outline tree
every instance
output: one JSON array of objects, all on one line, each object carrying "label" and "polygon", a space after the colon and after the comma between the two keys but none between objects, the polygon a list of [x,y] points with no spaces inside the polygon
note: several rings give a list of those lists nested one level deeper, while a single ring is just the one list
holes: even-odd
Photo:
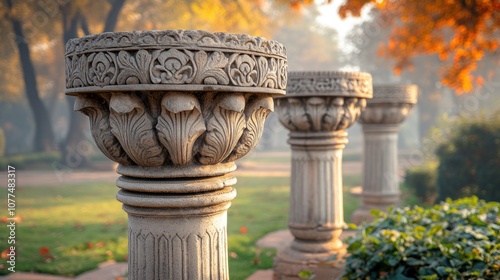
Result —
[{"label": "tree", "polygon": [[12,26],[13,41],[17,48],[23,75],[24,87],[27,98],[31,109],[33,113],[33,117],[35,124],[35,132],[33,150],[36,152],[50,151],[55,149],[55,142],[49,115],[45,106],[40,97],[37,83],[35,69],[31,55],[30,48],[20,13],[13,4],[11,0],[5,0],[4,2],[6,10],[5,16]]},{"label": "tree", "polygon": [[387,18],[393,28],[389,40],[380,50],[381,54],[394,59],[396,73],[413,66],[412,59],[420,55],[437,55],[442,63],[441,70],[442,83],[454,89],[459,93],[472,91],[474,84],[481,85],[484,77],[475,73],[478,62],[488,54],[495,53],[500,41],[498,34],[500,30],[500,2],[496,0],[491,1],[477,0],[423,0],[419,1],[407,0],[347,0],[345,4],[340,7],[339,14],[343,17],[350,15],[359,16],[363,7],[371,5],[380,11],[381,15]]},{"label": "tree", "polygon": [[[62,156],[63,162],[72,168],[86,166],[89,162],[89,151],[83,149],[91,145],[85,134],[88,129],[88,122],[86,117],[82,114],[73,113],[73,105],[75,101],[75,96],[68,96],[66,98],[70,112],[70,120],[66,139],[62,148]],[[102,9],[101,5],[92,7],[92,3],[85,3],[74,1],[62,2],[59,7],[61,14],[63,47],[69,39],[78,37],[78,32],[81,28],[86,35],[90,35],[90,28],[88,24],[87,16],[97,9]],[[110,7],[104,21],[104,26],[102,32],[110,32],[114,30],[117,24],[120,12],[124,6],[125,0],[108,0]]]}]

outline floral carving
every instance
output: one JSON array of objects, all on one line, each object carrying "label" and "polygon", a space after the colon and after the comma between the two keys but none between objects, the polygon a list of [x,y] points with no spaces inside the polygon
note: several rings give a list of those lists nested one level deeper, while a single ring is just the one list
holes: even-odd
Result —
[{"label": "floral carving", "polygon": [[117,75],[116,62],[116,55],[111,52],[106,53],[102,52],[96,53],[92,53],[88,58],[88,62],[91,66],[88,71],[88,81],[92,82],[95,86],[103,86],[113,84],[115,83]]},{"label": "floral carving", "polygon": [[125,151],[137,165],[149,167],[160,166],[166,161],[166,155],[158,142],[154,129],[154,120],[147,113],[143,102],[140,98],[133,94],[119,93],[112,93],[110,101],[110,117],[111,131],[119,141]]},{"label": "floral carving", "polygon": [[121,70],[117,78],[117,84],[145,84],[150,83],[148,72],[152,57],[150,53],[144,50],[139,50],[134,57],[129,52],[123,51],[118,52],[118,60],[117,58],[118,65]]},{"label": "floral carving", "polygon": [[210,56],[204,51],[200,51],[195,54],[194,59],[199,70],[197,72],[193,82],[199,84],[205,84],[214,85],[216,84],[225,85],[229,84],[229,78],[227,74],[224,69],[228,62],[228,60],[225,55],[221,52],[217,51],[210,54]]},{"label": "floral carving", "polygon": [[270,58],[269,60],[263,57],[258,57],[257,61],[259,72],[259,80],[258,85],[264,87],[274,88],[278,86],[278,79],[277,74],[278,66],[277,62],[275,58]]},{"label": "floral carving", "polygon": [[[214,107],[207,121],[207,130],[204,141],[200,148],[199,152],[200,156],[198,160],[201,164],[214,164],[219,163],[226,159],[231,153],[242,135],[245,128],[245,118],[243,112],[245,105],[245,97],[241,94],[222,94],[217,99]],[[207,113],[209,110],[205,110]]]},{"label": "floral carving", "polygon": [[87,58],[84,54],[78,58],[78,57],[74,56],[73,58],[66,58],[66,70],[67,76],[66,87],[81,87],[87,85],[86,77],[85,72],[86,74]]},{"label": "floral carving", "polygon": [[79,111],[88,116],[90,120],[91,132],[97,147],[110,159],[124,165],[131,165],[133,163],[122,148],[116,137],[111,132],[111,127],[109,121],[109,112],[105,99],[92,98],[81,94],[77,96],[74,106],[74,110]]},{"label": "floral carving", "polygon": [[186,165],[192,163],[193,153],[193,147],[197,138],[206,130],[205,124],[201,112],[200,104],[194,95],[190,93],[171,93],[164,96],[161,103],[162,111],[156,126],[160,142],[166,147],[171,157],[173,164],[178,165]]},{"label": "floral carving", "polygon": [[234,150],[230,156],[226,161],[234,161],[241,158],[253,149],[257,144],[260,140],[262,136],[264,128],[264,123],[266,119],[270,112],[274,111],[274,105],[272,97],[257,97],[251,102],[250,102],[245,110],[246,123],[246,127],[243,134]]},{"label": "floral carving", "polygon": [[246,54],[242,55],[234,55],[230,58],[229,71],[230,76],[231,80],[235,85],[240,86],[253,86],[257,84],[257,77],[256,62],[253,58]]},{"label": "floral carving", "polygon": [[189,83],[193,80],[196,71],[195,67],[192,63],[193,53],[188,51],[183,52],[176,49],[170,49],[166,51],[155,51],[153,54],[153,65],[151,69],[151,79],[154,84],[163,83],[180,84]]}]

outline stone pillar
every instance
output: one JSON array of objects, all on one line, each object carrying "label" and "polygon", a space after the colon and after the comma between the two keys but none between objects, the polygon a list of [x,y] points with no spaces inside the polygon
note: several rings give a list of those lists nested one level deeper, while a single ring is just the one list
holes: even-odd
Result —
[{"label": "stone pillar", "polygon": [[200,31],[167,30],[161,31],[107,33],[70,40],[66,46],[66,93],[76,96],[75,109],[89,116],[92,135],[99,149],[112,160],[119,163],[117,185],[120,189],[117,196],[129,218],[129,279],[228,279],[227,236],[227,211],[236,195],[235,185],[236,179],[230,173],[236,169],[234,162],[253,149],[261,138],[265,119],[274,107],[272,96],[284,95],[287,79],[285,48],[279,43],[252,36]]},{"label": "stone pillar", "polygon": [[378,209],[384,211],[390,206],[398,206],[400,195],[398,176],[398,151],[397,147],[398,137],[398,130],[399,124],[405,120],[411,109],[417,103],[417,87],[414,85],[376,85],[373,89],[373,99],[368,101],[366,109],[358,120],[362,125],[364,137],[363,166],[363,177],[361,197],[361,206],[353,213],[352,221],[358,224],[364,221],[371,221],[373,217],[369,214],[371,209]]},{"label": "stone pillar", "polygon": [[334,279],[341,271],[332,260],[334,255],[343,255],[345,251],[340,236],[344,225],[342,171],[342,151],[348,141],[345,130],[354,123],[365,106],[365,99],[372,96],[371,75],[366,73],[332,72],[290,72],[287,88],[287,96],[275,98],[280,121],[290,132],[288,141],[292,150],[291,191],[289,221],[289,229],[295,238],[289,247],[279,252],[274,264],[274,279],[298,279],[301,271],[307,270],[317,275],[328,275],[326,279]]}]

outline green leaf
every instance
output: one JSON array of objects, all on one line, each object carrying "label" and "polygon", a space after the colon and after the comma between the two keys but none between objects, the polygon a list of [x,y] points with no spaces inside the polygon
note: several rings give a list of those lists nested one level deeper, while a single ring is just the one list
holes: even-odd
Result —
[{"label": "green leaf", "polygon": [[298,277],[301,279],[311,279],[312,276],[313,278],[313,273],[311,271],[307,270],[302,270],[304,271],[299,272]]}]

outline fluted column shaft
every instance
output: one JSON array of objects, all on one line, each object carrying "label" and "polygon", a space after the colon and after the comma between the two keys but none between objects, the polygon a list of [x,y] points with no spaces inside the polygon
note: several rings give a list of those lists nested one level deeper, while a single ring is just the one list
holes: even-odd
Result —
[{"label": "fluted column shaft", "polygon": [[291,132],[289,142],[292,150],[291,191],[289,222],[289,228],[295,238],[292,247],[300,251],[315,253],[325,252],[340,248],[342,244],[339,238],[344,223],[343,214],[342,171],[342,152],[347,142],[347,133],[343,131],[336,132],[313,132],[309,133]]},{"label": "fluted column shaft", "polygon": [[[162,195],[136,192],[123,189],[126,183],[146,184],[152,183],[144,180],[120,177],[116,183],[123,188],[117,193],[117,199],[123,203],[123,209],[128,213],[129,279],[229,279],[227,245],[227,211],[231,204],[231,200],[236,196],[235,188],[228,186],[222,189],[201,194],[166,194]],[[224,181],[229,185],[234,184],[236,179],[226,176]],[[186,187],[194,182],[190,180],[178,180],[177,184],[184,182]],[[222,178],[210,178],[217,181]]]},{"label": "fluted column shaft", "polygon": [[364,206],[372,208],[382,207],[385,208],[390,205],[396,205],[400,194],[399,188],[398,175],[397,143],[398,135],[398,124],[363,124],[364,141],[363,158],[363,185],[362,202]]}]

